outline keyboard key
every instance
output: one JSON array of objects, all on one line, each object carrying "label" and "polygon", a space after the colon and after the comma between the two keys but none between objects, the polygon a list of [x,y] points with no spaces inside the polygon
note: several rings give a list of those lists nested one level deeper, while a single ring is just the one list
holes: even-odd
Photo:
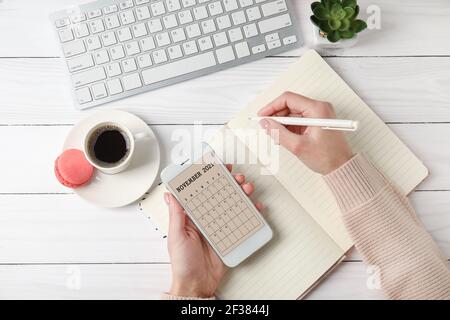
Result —
[{"label": "keyboard key", "polygon": [[156,47],[154,41],[152,37],[146,37],[148,38],[144,38],[139,41],[142,51],[148,51],[153,49]]},{"label": "keyboard key", "polygon": [[208,36],[206,37],[204,37],[198,40],[199,46],[201,51],[203,51],[208,50],[213,48],[213,45],[210,37]]},{"label": "keyboard key", "polygon": [[120,12],[120,17],[122,25],[127,25],[135,22],[135,18],[132,10],[127,10],[129,11],[124,11]]},{"label": "keyboard key", "polygon": [[173,42],[175,43],[186,40],[186,35],[185,37],[184,29],[182,28],[177,28],[179,29],[175,29],[170,32],[172,39]]},{"label": "keyboard key", "polygon": [[225,0],[223,1],[224,3],[225,11],[230,12],[228,11],[232,11],[238,9],[238,7],[237,0]]},{"label": "keyboard key", "polygon": [[72,16],[71,17],[70,19],[74,24],[79,23],[86,20],[86,17],[84,13],[78,13],[80,14],[76,14]]},{"label": "keyboard key", "polygon": [[166,29],[168,29],[176,27],[178,25],[177,20],[175,14],[170,14],[172,15],[168,15],[164,17],[163,18],[163,22]]},{"label": "keyboard key", "polygon": [[117,5],[111,5],[103,8],[103,13],[106,15],[111,14],[118,11],[118,9]]},{"label": "keyboard key", "polygon": [[292,25],[292,22],[289,14],[283,14],[285,15],[278,16],[258,22],[258,25],[260,30],[262,34],[275,31]]},{"label": "keyboard key", "polygon": [[143,80],[145,85],[156,83],[161,81],[177,77],[182,75],[187,74],[210,67],[216,65],[216,61],[212,52],[205,53],[188,58],[180,60],[160,66],[145,70],[142,73]]},{"label": "keyboard key", "polygon": [[117,30],[117,32],[118,38],[120,42],[128,41],[128,40],[132,39],[132,37],[130,29],[127,27]]},{"label": "keyboard key", "polygon": [[123,89],[121,83],[119,79],[112,79],[114,80],[107,81],[107,85],[110,95],[114,95],[123,92]]},{"label": "keyboard key", "polygon": [[190,55],[198,52],[198,50],[195,41],[189,41],[182,44],[185,55]]},{"label": "keyboard key", "polygon": [[148,67],[152,65],[152,63],[151,59],[150,54],[146,54],[142,55],[137,58],[137,63],[138,61],[139,68],[144,68]]},{"label": "keyboard key", "polygon": [[182,0],[183,6],[183,7],[187,8],[195,5],[196,4],[196,0]]},{"label": "keyboard key", "polygon": [[140,77],[138,73],[134,73],[134,74],[129,75],[122,78],[123,85],[125,90],[127,91],[132,90],[137,88],[142,87],[142,83]]},{"label": "keyboard key", "polygon": [[94,59],[95,57],[96,64],[102,64],[110,61],[109,56],[107,52],[107,50],[99,50],[101,51],[96,51],[94,54]]},{"label": "keyboard key", "polygon": [[103,14],[102,13],[100,9],[96,9],[96,10],[89,11],[87,14],[88,18],[90,19],[94,18],[99,17]]},{"label": "keyboard key", "polygon": [[250,6],[253,4],[253,0],[239,0],[240,2],[241,7],[245,7]]},{"label": "keyboard key", "polygon": [[78,41],[73,41],[63,45],[63,52],[65,56],[66,57],[70,57],[86,52],[86,49],[83,40],[76,40]]},{"label": "keyboard key", "polygon": [[231,42],[234,42],[239,41],[243,39],[243,35],[241,29],[241,28],[237,27],[239,28],[235,28],[228,31],[228,34]]},{"label": "keyboard key", "polygon": [[157,50],[152,53],[153,59],[153,60],[155,63],[156,64],[163,63],[167,61],[167,56],[165,50]]},{"label": "keyboard key", "polygon": [[86,23],[80,23],[73,26],[73,30],[77,38],[81,38],[89,35],[89,31]]},{"label": "keyboard key", "polygon": [[121,10],[127,9],[133,7],[134,5],[132,0],[126,0],[128,1],[124,1],[120,3],[119,2],[119,6]]},{"label": "keyboard key", "polygon": [[62,19],[57,19],[55,22],[56,27],[58,28],[66,26],[70,24],[70,22],[69,18],[60,18]]},{"label": "keyboard key", "polygon": [[73,34],[72,29],[68,28],[64,28],[66,29],[61,29],[58,31],[60,40],[62,43],[70,41],[74,39],[74,35]]},{"label": "keyboard key", "polygon": [[252,53],[255,54],[256,54],[266,51],[266,48],[265,44],[263,44],[256,46],[252,47]]},{"label": "keyboard key", "polygon": [[91,55],[87,54],[88,55],[84,55],[77,57],[76,57],[67,61],[69,72],[73,72],[85,69],[94,66],[94,62]]},{"label": "keyboard key", "polygon": [[228,44],[228,40],[225,32],[221,32],[213,35],[214,42],[216,47],[219,47]]},{"label": "keyboard key", "polygon": [[75,95],[79,104],[84,104],[89,102],[92,101],[92,97],[91,95],[88,87],[86,87],[75,91]]},{"label": "keyboard key", "polygon": [[75,87],[78,87],[95,82],[106,79],[106,75],[103,67],[99,67],[99,68],[90,69],[90,70],[77,73],[72,76],[72,81]]},{"label": "keyboard key", "polygon": [[205,34],[211,33],[216,31],[216,27],[214,22],[211,18],[210,20],[203,21],[201,24],[204,35]]},{"label": "keyboard key", "polygon": [[244,23],[247,22],[245,15],[246,14],[242,11],[237,11],[239,12],[235,12],[230,16],[232,16],[233,24],[235,25],[239,25]]},{"label": "keyboard key", "polygon": [[107,73],[109,77],[113,77],[122,74],[122,72],[119,63],[115,63],[108,65],[106,68]]},{"label": "keyboard key", "polygon": [[193,25],[189,25],[186,29],[187,34],[189,38],[192,38],[200,36],[201,34],[200,28],[198,24],[191,24]]},{"label": "keyboard key", "polygon": [[150,0],[135,0],[137,6],[138,5],[145,4],[145,3],[149,3]]},{"label": "keyboard key", "polygon": [[235,45],[235,47],[236,53],[238,58],[241,58],[249,56],[250,54],[249,48],[247,42],[242,42]]},{"label": "keyboard key", "polygon": [[271,41],[267,43],[267,47],[269,51],[270,50],[281,47],[281,41],[279,40],[273,40],[275,41]]},{"label": "keyboard key", "polygon": [[172,60],[182,57],[183,55],[180,45],[176,45],[176,46],[169,47],[168,50],[169,58]]},{"label": "keyboard key", "polygon": [[220,1],[218,1],[208,4],[208,9],[210,13],[211,17],[212,16],[218,15],[223,13],[223,9],[221,4]]},{"label": "keyboard key", "polygon": [[146,6],[141,6],[143,7],[139,7],[135,9],[137,20],[139,21],[150,18],[150,12],[148,7]]},{"label": "keyboard key", "polygon": [[207,11],[206,6],[201,6],[193,9],[194,16],[196,20],[199,20],[204,19],[208,17],[208,15]]},{"label": "keyboard key", "polygon": [[235,57],[232,46],[230,46],[216,50],[216,54],[218,62],[221,64],[234,60],[235,60]]},{"label": "keyboard key", "polygon": [[146,27],[144,23],[140,23],[140,24],[133,25],[132,28],[133,34],[135,38],[141,37],[147,35],[147,31]]},{"label": "keyboard key", "polygon": [[112,16],[107,16],[105,19],[106,28],[108,29],[112,29],[116,28],[120,26],[119,20],[117,16],[118,15],[110,15]]},{"label": "keyboard key", "polygon": [[223,16],[219,17],[216,20],[219,30],[227,29],[227,28],[231,27],[231,23],[230,19],[228,15]]},{"label": "keyboard key", "polygon": [[89,51],[92,51],[101,48],[101,44],[98,36],[93,36],[89,38],[86,41],[87,46]]},{"label": "keyboard key", "polygon": [[252,23],[252,24],[244,26],[243,28],[246,38],[250,38],[258,35],[258,31],[256,25],[257,24]]},{"label": "keyboard key", "polygon": [[89,21],[89,25],[91,33],[94,34],[101,32],[102,32],[105,30],[103,22],[101,19],[99,19],[95,20]]},{"label": "keyboard key", "polygon": [[178,18],[180,22],[180,24],[185,24],[189,23],[193,21],[193,18],[190,11],[188,10],[177,13],[179,14],[178,15]]},{"label": "keyboard key", "polygon": [[266,42],[270,42],[272,41],[279,40],[279,34],[277,33],[271,33],[273,34],[269,34],[265,36],[265,38]]},{"label": "keyboard key", "polygon": [[156,39],[158,46],[165,46],[170,44],[170,38],[168,33],[166,32],[162,33],[161,33],[156,36]]},{"label": "keyboard key", "polygon": [[103,46],[109,46],[113,45],[117,43],[117,40],[115,35],[114,32],[108,32],[103,34],[102,33],[101,39],[102,37]]},{"label": "keyboard key", "polygon": [[286,45],[292,44],[297,42],[297,38],[294,34],[293,36],[290,36],[283,38],[283,44]]},{"label": "keyboard key", "polygon": [[166,0],[166,6],[169,12],[171,12],[176,11],[181,9],[181,6],[179,0]]},{"label": "keyboard key", "polygon": [[154,19],[147,22],[148,25],[150,33],[155,33],[163,30],[162,25],[160,19]]},{"label": "keyboard key", "polygon": [[134,58],[130,58],[132,59],[127,59],[122,61],[122,66],[123,70],[125,73],[137,70],[137,66],[135,61]]},{"label": "keyboard key", "polygon": [[150,5],[153,16],[158,16],[164,14],[166,11],[164,5],[162,1],[154,3],[153,3]]},{"label": "keyboard key", "polygon": [[261,7],[264,17],[266,17],[277,14],[287,11],[287,7],[285,1],[286,0],[276,0],[278,1],[274,1],[261,5]]},{"label": "keyboard key", "polygon": [[259,8],[260,7],[253,7],[246,10],[246,12],[247,16],[249,21],[253,21],[257,20],[261,18],[261,14]]},{"label": "keyboard key", "polygon": [[93,85],[91,89],[92,89],[93,98],[97,100],[100,99],[107,97],[107,93],[105,85],[103,83],[99,83],[94,85]]},{"label": "keyboard key", "polygon": [[125,53],[123,49],[122,45],[118,45],[118,46],[113,47],[110,49],[111,59],[113,60],[117,60],[125,57]]},{"label": "keyboard key", "polygon": [[127,55],[130,56],[137,54],[141,52],[137,41],[132,41],[134,42],[130,42],[126,44],[125,45],[125,50]]}]

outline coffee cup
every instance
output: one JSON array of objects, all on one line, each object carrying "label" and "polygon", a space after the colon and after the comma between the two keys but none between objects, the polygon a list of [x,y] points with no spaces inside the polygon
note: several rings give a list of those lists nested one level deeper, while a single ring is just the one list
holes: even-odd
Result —
[{"label": "coffee cup", "polygon": [[106,174],[116,174],[121,172],[128,168],[135,152],[135,145],[137,141],[145,138],[147,133],[140,133],[134,134],[125,125],[115,122],[103,122],[97,124],[90,129],[86,135],[84,141],[84,152],[87,160],[97,169]]}]

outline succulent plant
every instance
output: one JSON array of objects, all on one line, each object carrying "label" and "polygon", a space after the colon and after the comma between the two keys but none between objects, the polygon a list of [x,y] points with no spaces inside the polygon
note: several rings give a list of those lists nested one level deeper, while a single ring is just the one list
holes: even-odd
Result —
[{"label": "succulent plant", "polygon": [[356,0],[322,0],[311,3],[311,8],[314,14],[311,16],[311,20],[320,30],[324,37],[325,35],[329,41],[334,43],[342,39],[349,39],[354,37],[358,33],[367,28],[367,24],[362,20],[356,19],[359,13],[359,7]]}]

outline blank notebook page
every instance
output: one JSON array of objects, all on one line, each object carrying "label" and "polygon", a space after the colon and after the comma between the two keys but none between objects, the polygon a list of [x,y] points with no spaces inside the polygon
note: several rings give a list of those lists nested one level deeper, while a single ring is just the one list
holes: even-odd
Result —
[{"label": "blank notebook page", "polygon": [[[358,131],[346,134],[354,152],[364,152],[373,163],[381,170],[390,181],[406,194],[413,190],[428,174],[428,170],[422,163],[397,137],[371,109],[355,93],[313,49],[303,55],[277,82],[264,92],[252,103],[238,114],[228,125],[239,137],[245,128],[261,130],[259,124],[247,118],[255,116],[259,110],[286,91],[292,91],[317,100],[327,101],[333,104],[338,118],[345,119],[358,120],[360,124]],[[277,179],[292,195],[311,216],[322,226],[341,247],[345,251],[351,247],[352,243],[340,218],[340,214],[336,202],[321,176],[311,171],[298,159],[287,150],[281,147],[280,154],[280,169],[274,173]],[[250,149],[255,146],[248,145]],[[256,150],[251,151],[257,154]]]}]

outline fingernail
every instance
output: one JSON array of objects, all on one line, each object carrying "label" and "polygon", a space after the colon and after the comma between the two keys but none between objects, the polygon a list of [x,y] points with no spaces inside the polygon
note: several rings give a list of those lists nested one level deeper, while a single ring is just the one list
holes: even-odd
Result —
[{"label": "fingernail", "polygon": [[170,198],[169,193],[164,193],[164,199],[167,205],[171,204],[170,203]]},{"label": "fingernail", "polygon": [[265,119],[261,119],[263,120],[260,120],[260,123],[261,127],[267,130],[269,126],[269,121]]}]

